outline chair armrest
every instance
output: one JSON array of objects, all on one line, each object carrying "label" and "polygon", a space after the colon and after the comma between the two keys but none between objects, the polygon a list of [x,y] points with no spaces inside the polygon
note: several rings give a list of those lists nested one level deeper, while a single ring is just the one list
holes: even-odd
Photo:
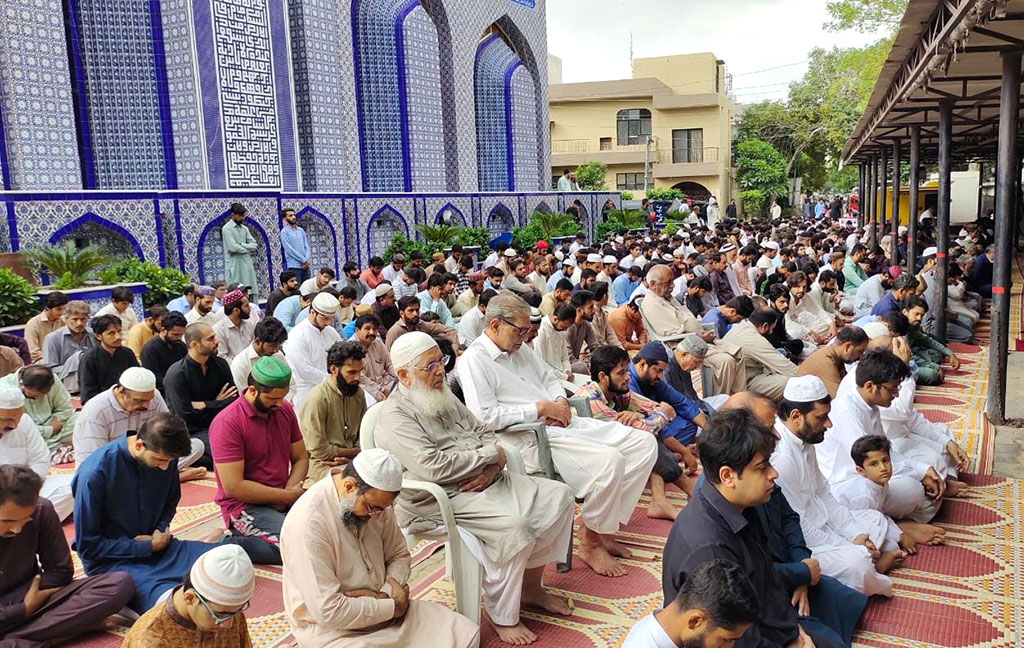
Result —
[{"label": "chair armrest", "polygon": [[516,473],[526,475],[527,473],[520,451],[512,445],[504,443],[497,444],[504,450],[506,458],[506,469],[511,473]]},{"label": "chair armrest", "polygon": [[442,487],[435,483],[419,480],[404,478],[402,482],[403,489],[421,490],[429,493],[436,501],[439,507],[444,525],[450,538],[453,534],[458,538],[458,534],[456,530],[456,524],[454,512],[447,494]]},{"label": "chair armrest", "polygon": [[667,346],[672,346],[692,334],[677,334],[666,336],[655,336],[648,330],[648,335]]},{"label": "chair armrest", "polygon": [[592,410],[590,404],[589,399],[581,397],[573,397],[568,399],[569,406],[573,411],[573,415],[588,418],[592,417]]},{"label": "chair armrest", "polygon": [[519,423],[509,426],[499,431],[499,433],[526,432],[532,432],[537,437],[538,453],[538,459],[545,477],[552,479],[557,479],[557,475],[551,455],[551,450],[549,440],[546,431],[546,425],[542,422]]}]

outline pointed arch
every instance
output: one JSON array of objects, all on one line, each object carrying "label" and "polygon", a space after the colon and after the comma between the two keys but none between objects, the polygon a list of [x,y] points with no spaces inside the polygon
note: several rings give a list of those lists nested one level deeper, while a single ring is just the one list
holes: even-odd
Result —
[{"label": "pointed arch", "polygon": [[[450,202],[448,202],[439,210],[437,212],[434,218],[434,224],[440,224],[442,215],[446,212],[449,212],[450,216],[459,220],[462,227],[466,227],[469,224],[463,212]],[[448,224],[457,225],[453,222]]]},{"label": "pointed arch", "polygon": [[374,213],[369,220],[366,227],[366,237],[369,255],[373,256],[382,254],[389,244],[395,233],[403,233],[406,237],[410,237],[410,229],[407,221],[402,214],[389,205],[384,205]]},{"label": "pointed arch", "polygon": [[60,228],[50,237],[49,244],[55,245],[66,236],[89,224],[93,224],[124,238],[139,259],[145,261],[145,256],[138,240],[127,230],[121,226],[92,212],[86,213]]},{"label": "pointed arch", "polygon": [[515,225],[515,220],[512,212],[503,202],[498,202],[489,213],[487,221],[487,227],[491,234],[496,236],[502,233],[511,231]]},{"label": "pointed arch", "polygon": [[[197,242],[197,249],[198,273],[200,282],[206,283],[207,267],[213,267],[223,271],[223,249],[219,255],[211,255],[209,259],[204,252],[208,237],[215,229],[218,239],[220,235],[220,229],[229,218],[230,210],[226,210],[207,224],[202,231]],[[274,289],[273,267],[269,237],[263,227],[252,218],[247,218],[244,223],[257,233],[262,238],[264,254],[258,259],[254,259],[254,264],[257,274],[265,273],[266,277],[260,277],[266,281],[270,291]]]},{"label": "pointed arch", "polygon": [[[316,222],[325,225],[330,237],[328,241],[321,242],[319,239],[324,238],[317,235],[314,229],[314,235],[310,235],[311,228],[306,228],[308,237],[310,241],[310,247],[313,252],[314,262],[312,265],[319,267],[316,262],[316,254],[323,251],[326,246],[333,254],[333,265],[336,275],[339,273],[338,242],[336,231],[330,220],[323,214],[310,206],[306,206],[296,213],[296,217],[297,221],[302,221],[304,217],[308,217],[307,220],[312,219]],[[284,259],[283,245],[282,247],[282,259]]]}]

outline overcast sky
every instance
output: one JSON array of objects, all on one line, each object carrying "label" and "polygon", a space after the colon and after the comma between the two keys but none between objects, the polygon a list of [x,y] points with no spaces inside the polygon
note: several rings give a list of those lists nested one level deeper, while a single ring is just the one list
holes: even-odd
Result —
[{"label": "overcast sky", "polygon": [[633,55],[637,58],[709,51],[726,62],[727,70],[733,77],[733,90],[739,103],[785,98],[787,83],[800,78],[805,71],[808,52],[815,47],[858,46],[874,40],[871,36],[851,32],[836,34],[824,31],[821,26],[828,18],[824,0],[547,0],[548,52],[563,59],[563,82],[574,82],[630,78],[630,32],[633,36]]}]

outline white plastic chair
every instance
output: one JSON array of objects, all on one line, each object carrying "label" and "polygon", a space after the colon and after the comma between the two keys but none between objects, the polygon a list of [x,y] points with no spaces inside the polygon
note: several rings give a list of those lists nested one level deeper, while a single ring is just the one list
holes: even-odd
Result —
[{"label": "white plastic chair", "polygon": [[[668,336],[659,336],[655,333],[642,309],[643,308],[639,308],[643,324],[650,338],[663,344],[671,359],[673,356],[673,351],[676,344],[683,339],[693,334],[684,333]],[[703,397],[707,398],[714,395],[713,380],[713,372],[707,365],[702,363],[700,371],[701,373],[701,382]],[[636,298],[636,304],[640,307],[644,297],[643,296]]]},{"label": "white plastic chair", "polygon": [[[445,543],[446,577],[453,582],[456,596],[456,610],[474,622],[480,624],[483,567],[467,548],[457,530],[455,516],[450,500],[443,488],[432,482],[403,478],[403,489],[421,490],[429,493],[438,504],[445,528],[434,533],[422,534],[411,534],[403,530],[410,551],[421,540],[437,541],[441,539]],[[360,422],[360,448],[367,449],[376,447],[374,434],[382,411],[382,403],[369,407]],[[525,467],[518,449],[499,442],[506,455],[506,469],[510,471],[525,474]]]}]

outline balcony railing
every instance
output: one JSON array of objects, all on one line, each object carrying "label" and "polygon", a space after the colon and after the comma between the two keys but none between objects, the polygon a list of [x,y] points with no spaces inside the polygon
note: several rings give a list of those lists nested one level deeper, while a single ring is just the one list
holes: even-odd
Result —
[{"label": "balcony railing", "polygon": [[718,162],[719,158],[719,147],[705,147],[703,148],[676,148],[669,150],[659,150],[657,160],[660,164],[694,164]]},{"label": "balcony railing", "polygon": [[[626,153],[646,152],[647,147],[646,143],[630,144],[619,144],[615,138],[611,138],[611,141],[606,141],[587,139],[575,139],[551,140],[551,154],[597,153],[599,152]],[[652,137],[651,147],[653,161],[658,142],[657,137]]]}]

